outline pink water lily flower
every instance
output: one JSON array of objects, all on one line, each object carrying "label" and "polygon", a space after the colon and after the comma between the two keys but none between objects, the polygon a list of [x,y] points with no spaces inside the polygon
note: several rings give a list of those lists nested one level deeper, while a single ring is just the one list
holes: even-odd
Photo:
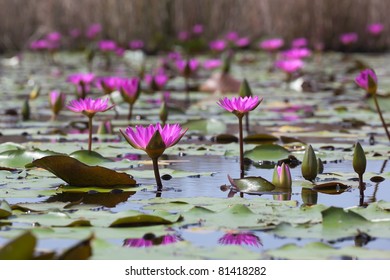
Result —
[{"label": "pink water lily flower", "polygon": [[91,91],[90,90],[90,86],[94,81],[96,76],[92,73],[74,73],[76,74],[72,74],[67,77],[66,81],[75,85],[77,90],[77,93],[83,98],[86,96],[87,92]]},{"label": "pink water lily flower", "polygon": [[143,41],[138,39],[137,39],[130,41],[128,45],[129,45],[130,49],[135,50],[143,49],[145,45]]},{"label": "pink water lily flower", "polygon": [[275,62],[275,67],[280,69],[285,72],[289,74],[293,73],[303,68],[304,64],[302,60],[298,59],[293,59],[289,60],[280,60]]},{"label": "pink water lily flower", "polygon": [[246,245],[258,247],[263,245],[261,239],[257,236],[254,234],[250,232],[234,232],[230,233],[227,233],[221,237],[217,242],[223,245]]},{"label": "pink water lily flower", "polygon": [[212,70],[218,68],[222,65],[222,61],[219,59],[207,59],[209,60],[205,60],[202,65],[206,70]]},{"label": "pink water lily flower", "polygon": [[380,35],[383,31],[384,27],[384,25],[380,23],[372,23],[367,26],[367,30],[371,35],[376,36]]},{"label": "pink water lily flower", "polygon": [[113,52],[117,49],[117,45],[115,41],[111,40],[102,40],[98,42],[98,46],[100,51],[107,52]]},{"label": "pink water lily flower", "polygon": [[53,113],[53,115],[52,119],[54,120],[58,114],[63,108],[65,105],[66,99],[66,95],[63,93],[57,90],[54,90],[49,93],[49,99],[50,107]]},{"label": "pink water lily flower", "polygon": [[161,136],[163,143],[159,143],[163,149],[164,150],[176,144],[183,137],[187,130],[187,129],[183,130],[179,124],[166,124],[165,126],[161,126],[159,122],[155,125],[150,125],[146,127],[138,125],[134,129],[131,127],[126,128],[125,132],[121,131],[123,135],[129,144],[135,148],[146,151],[148,154],[148,147],[154,134],[158,131]]},{"label": "pink water lily flower", "polygon": [[160,196],[162,189],[162,184],[158,164],[158,159],[164,152],[168,148],[178,143],[181,138],[183,137],[187,130],[182,128],[179,124],[166,124],[162,127],[159,122],[155,125],[150,125],[146,127],[138,125],[134,129],[131,127],[127,127],[125,131],[120,130],[121,134],[123,135],[126,140],[133,148],[138,149],[145,151],[152,160],[155,178],[157,186],[157,195]]},{"label": "pink water lily flower", "polygon": [[[198,69],[199,65],[199,61],[196,59],[185,60],[183,59],[177,59],[175,63],[177,68],[182,75],[190,75]],[[189,73],[186,73],[187,72]]]},{"label": "pink water lily flower", "polygon": [[234,43],[237,47],[241,48],[245,48],[245,47],[249,46],[250,42],[250,39],[247,37],[241,37],[243,38],[238,38]]},{"label": "pink water lily flower", "polygon": [[138,78],[133,78],[129,79],[123,79],[120,85],[120,89],[121,95],[124,101],[129,104],[129,111],[127,119],[130,120],[132,117],[133,107],[139,96],[141,91],[140,88],[140,82]]},{"label": "pink water lily flower", "polygon": [[345,45],[349,45],[353,43],[357,42],[358,38],[358,37],[357,33],[353,32],[349,32],[351,33],[345,33],[340,35],[339,39],[342,44]]},{"label": "pink water lily flower", "polygon": [[226,41],[222,40],[215,40],[209,43],[209,48],[213,51],[221,52],[221,51],[225,50],[226,46],[227,46]]},{"label": "pink water lily flower", "polygon": [[309,57],[313,53],[308,49],[303,47],[301,48],[296,48],[285,51],[282,54],[285,59],[291,59],[289,60],[296,59],[301,59]]},{"label": "pink water lily flower", "polygon": [[235,114],[240,117],[241,116],[242,116],[248,112],[253,110],[262,102],[263,98],[259,98],[258,96],[251,97],[253,96],[248,96],[244,97],[234,97],[230,99],[227,97],[220,99],[217,103],[218,105],[226,110]]},{"label": "pink water lily flower", "polygon": [[95,23],[91,25],[87,28],[86,35],[86,37],[89,39],[93,39],[102,31],[102,27],[101,24],[97,23]]},{"label": "pink water lily flower", "polygon": [[113,106],[109,106],[108,102],[109,100],[108,98],[104,99],[99,98],[95,99],[89,98],[84,98],[86,99],[73,100],[68,103],[67,108],[74,112],[79,112],[89,117],[93,117],[97,112],[104,112],[112,108],[113,108]]},{"label": "pink water lily flower", "polygon": [[204,29],[203,25],[201,24],[195,24],[192,28],[192,33],[198,35],[202,33],[203,33]]},{"label": "pink water lily flower", "polygon": [[291,46],[293,48],[306,48],[308,44],[308,42],[306,38],[302,37],[301,38],[297,38],[292,41]]},{"label": "pink water lily flower", "polygon": [[122,82],[123,78],[115,76],[109,76],[107,77],[100,77],[96,79],[96,85],[99,89],[103,90],[105,94],[109,94],[113,92],[118,89]]},{"label": "pink water lily flower", "polygon": [[167,74],[161,69],[162,70],[157,70],[157,74],[151,75],[153,74],[146,74],[144,78],[144,82],[145,81],[147,85],[149,85],[152,90],[161,90],[165,85],[168,82],[169,78]]},{"label": "pink water lily flower", "polygon": [[[373,69],[365,69],[364,71],[363,69],[355,79],[356,84],[360,87],[368,92],[370,91],[369,84],[369,79],[371,78],[374,83],[375,87],[376,86],[378,81],[377,76]],[[369,93],[373,93],[375,92],[371,92]]]},{"label": "pink water lily flower", "polygon": [[228,41],[232,41],[233,42],[237,40],[238,38],[239,40],[239,36],[237,32],[233,31],[229,32],[228,32],[225,37]]},{"label": "pink water lily flower", "polygon": [[280,38],[272,38],[270,39],[264,40],[260,43],[259,47],[267,51],[275,51],[281,48],[284,44],[284,40]]}]

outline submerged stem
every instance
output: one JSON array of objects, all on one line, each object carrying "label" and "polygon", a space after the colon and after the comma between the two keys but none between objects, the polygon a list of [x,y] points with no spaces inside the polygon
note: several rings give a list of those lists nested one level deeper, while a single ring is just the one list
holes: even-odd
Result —
[{"label": "submerged stem", "polygon": [[92,123],[92,117],[87,117],[89,118],[88,125],[89,132],[88,145],[88,150],[90,153],[92,146],[92,128],[93,130]]},{"label": "submerged stem", "polygon": [[384,119],[381,111],[379,105],[376,94],[373,95],[376,108],[379,116],[382,123],[383,128],[384,128],[389,141],[390,141],[390,134],[387,128],[387,126]]},{"label": "submerged stem", "polygon": [[161,192],[162,190],[162,183],[159,171],[158,162],[158,158],[152,158],[154,173],[156,181],[157,187],[157,192]]}]

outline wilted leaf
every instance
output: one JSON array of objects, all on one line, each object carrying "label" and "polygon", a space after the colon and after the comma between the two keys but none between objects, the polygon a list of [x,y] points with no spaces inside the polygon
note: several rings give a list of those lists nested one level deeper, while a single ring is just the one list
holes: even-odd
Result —
[{"label": "wilted leaf", "polygon": [[118,186],[134,186],[136,183],[132,176],[125,173],[120,173],[110,169],[99,166],[89,166],[71,157],[62,155],[55,155],[53,156],[49,156],[33,161],[32,165],[36,167],[44,168],[69,184],[73,186],[83,187],[92,186],[106,188],[112,188]]},{"label": "wilted leaf", "polygon": [[340,194],[350,189],[352,187],[339,182],[326,182],[328,183],[316,184],[312,189],[318,192],[326,194],[335,195]]}]

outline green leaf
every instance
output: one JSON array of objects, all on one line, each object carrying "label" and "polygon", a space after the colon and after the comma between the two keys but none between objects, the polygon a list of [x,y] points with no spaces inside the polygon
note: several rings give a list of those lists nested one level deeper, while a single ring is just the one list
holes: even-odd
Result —
[{"label": "green leaf", "polygon": [[15,150],[11,150],[0,153],[0,166],[8,167],[12,167],[16,168],[25,167],[26,164],[30,163],[34,160],[39,159],[46,156],[53,155],[57,155],[58,153],[51,151],[43,151],[38,149],[30,150],[19,149]]},{"label": "green leaf", "polygon": [[36,237],[30,232],[28,231],[12,240],[1,248],[0,249],[0,260],[29,260],[33,259],[34,252],[37,242]]},{"label": "green leaf", "polygon": [[82,150],[78,150],[68,155],[71,157],[76,159],[85,164],[92,165],[96,165],[101,164],[107,162],[111,162],[113,161],[109,159],[104,157],[100,154],[94,151]]},{"label": "green leaf", "polygon": [[270,134],[252,134],[247,136],[242,140],[246,143],[270,143],[278,141],[278,138]]},{"label": "green leaf", "polygon": [[282,159],[287,158],[290,153],[289,152],[289,151],[281,146],[274,144],[265,144],[257,146],[253,149],[245,152],[244,156],[254,161],[271,160],[277,161],[278,160]]},{"label": "green leaf", "polygon": [[259,194],[268,193],[274,190],[276,188],[275,187],[272,183],[261,177],[247,177],[240,179],[232,179],[229,175],[228,178],[234,189],[240,192],[242,192],[254,194]]},{"label": "green leaf", "polygon": [[136,183],[132,176],[125,173],[121,173],[99,166],[89,166],[71,157],[62,155],[57,155],[53,156],[49,156],[33,161],[32,165],[36,167],[44,168],[69,184],[73,186],[83,187],[92,186],[106,188],[111,188],[119,186],[134,186]]},{"label": "green leaf", "polygon": [[179,221],[183,218],[180,215],[175,221],[171,221],[158,216],[150,215],[145,215],[147,214],[143,215],[140,215],[125,217],[120,218],[111,223],[109,227],[141,227],[146,226],[165,225],[169,225]]},{"label": "green leaf", "polygon": [[2,200],[1,202],[0,200],[0,219],[3,219],[8,217],[12,215],[12,211],[11,207],[6,200]]},{"label": "green leaf", "polygon": [[227,127],[225,123],[221,121],[214,119],[202,119],[200,120],[192,120],[187,122],[182,125],[182,127],[187,128],[191,131],[195,131],[206,134],[210,133],[215,134],[221,134],[226,132]]},{"label": "green leaf", "polygon": [[75,245],[65,250],[58,258],[58,259],[63,260],[84,260],[89,259],[92,255],[93,251],[92,253],[91,241],[94,239],[93,235],[88,238],[84,240],[80,241]]}]

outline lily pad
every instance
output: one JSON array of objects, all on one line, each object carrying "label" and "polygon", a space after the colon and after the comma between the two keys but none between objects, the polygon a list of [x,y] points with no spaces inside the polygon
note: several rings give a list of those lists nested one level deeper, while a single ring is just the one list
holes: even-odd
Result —
[{"label": "lily pad", "polygon": [[135,216],[123,217],[116,220],[112,223],[111,223],[109,227],[137,227],[146,226],[165,225],[169,225],[179,221],[183,218],[180,215],[175,221],[171,221],[161,217],[153,215],[137,215]]},{"label": "lily pad", "polygon": [[69,154],[69,156],[78,160],[83,163],[90,165],[96,165],[101,164],[107,162],[111,162],[113,161],[109,159],[104,157],[100,154],[94,151],[83,150],[79,150]]},{"label": "lily pad", "polygon": [[189,129],[189,131],[196,131],[198,132],[207,134],[208,133],[218,134],[225,133],[227,127],[225,123],[219,120],[213,119],[202,119],[198,120],[191,120],[181,126]]},{"label": "lily pad", "polygon": [[11,206],[6,202],[8,201],[3,200],[1,201],[0,202],[0,219],[3,219],[9,217],[11,214],[12,216],[12,211]]},{"label": "lily pad", "polygon": [[278,138],[270,134],[251,134],[253,135],[249,135],[242,140],[246,143],[270,143],[278,141]]},{"label": "lily pad", "polygon": [[1,248],[0,249],[0,260],[29,260],[33,259],[34,252],[37,242],[36,238],[31,232],[27,231],[21,235],[16,238],[12,240]]},{"label": "lily pad", "polygon": [[254,161],[270,160],[274,160],[276,161],[282,159],[287,158],[290,153],[288,150],[281,146],[276,144],[262,144],[264,145],[259,145],[257,146],[253,149],[245,152],[244,155],[245,157],[249,158]]},{"label": "lily pad", "polygon": [[21,149],[17,149],[15,150],[11,150],[0,153],[0,166],[9,167],[20,168],[33,161],[40,158],[51,155],[56,155],[60,154],[52,151],[43,151],[39,149],[29,150]]},{"label": "lily pad", "polygon": [[92,186],[106,188],[112,188],[118,186],[135,186],[136,182],[131,175],[124,173],[120,173],[110,169],[99,166],[89,166],[71,157],[62,155],[56,155],[52,156],[48,156],[32,162],[33,166],[42,168],[47,170],[63,180],[70,185],[74,186],[83,187]]},{"label": "lily pad", "polygon": [[275,188],[275,187],[272,183],[265,179],[259,176],[260,177],[247,177],[240,179],[234,179],[229,176],[228,177],[228,178],[234,189],[240,192],[242,192],[254,194],[260,194],[272,192]]},{"label": "lily pad", "polygon": [[340,194],[350,189],[352,187],[339,182],[326,182],[328,183],[316,184],[312,189],[318,192],[326,194],[335,195]]}]

